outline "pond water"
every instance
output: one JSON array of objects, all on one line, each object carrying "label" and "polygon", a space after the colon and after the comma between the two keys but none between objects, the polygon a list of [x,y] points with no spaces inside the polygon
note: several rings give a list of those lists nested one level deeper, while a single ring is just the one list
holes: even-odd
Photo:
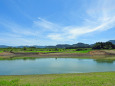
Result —
[{"label": "pond water", "polygon": [[72,58],[39,58],[35,59],[30,59],[26,60],[22,59],[14,60],[0,60],[0,75],[21,75],[38,74],[51,74],[68,73],[78,73],[95,72],[100,72],[111,71],[115,71],[115,62],[113,61],[106,61],[90,59],[86,59]]}]

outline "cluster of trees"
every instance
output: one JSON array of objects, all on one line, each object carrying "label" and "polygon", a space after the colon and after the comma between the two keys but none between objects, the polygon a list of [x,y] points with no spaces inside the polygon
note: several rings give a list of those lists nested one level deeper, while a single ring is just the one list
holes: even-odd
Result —
[{"label": "cluster of trees", "polygon": [[92,49],[115,49],[115,45],[110,42],[97,42],[97,43],[93,45]]}]

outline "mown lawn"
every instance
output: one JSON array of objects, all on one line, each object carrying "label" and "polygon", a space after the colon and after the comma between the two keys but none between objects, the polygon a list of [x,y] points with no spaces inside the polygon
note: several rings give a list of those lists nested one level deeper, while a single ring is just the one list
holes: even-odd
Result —
[{"label": "mown lawn", "polygon": [[0,76],[0,86],[115,86],[115,72],[102,72],[100,73],[84,73],[68,74],[57,74],[41,75],[28,75],[12,76]]}]

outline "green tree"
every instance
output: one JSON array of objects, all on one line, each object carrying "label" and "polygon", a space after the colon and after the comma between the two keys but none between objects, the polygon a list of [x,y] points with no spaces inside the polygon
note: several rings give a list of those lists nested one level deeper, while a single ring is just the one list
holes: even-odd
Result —
[{"label": "green tree", "polygon": [[27,48],[25,47],[23,47],[23,50],[27,50]]},{"label": "green tree", "polygon": [[111,42],[98,42],[91,48],[94,49],[114,49],[115,48],[115,44],[114,46]]}]

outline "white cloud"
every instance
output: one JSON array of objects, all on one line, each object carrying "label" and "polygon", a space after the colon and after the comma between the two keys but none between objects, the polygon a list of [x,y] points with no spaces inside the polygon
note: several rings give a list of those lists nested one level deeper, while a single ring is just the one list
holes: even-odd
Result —
[{"label": "white cloud", "polygon": [[61,27],[60,26],[51,22],[39,17],[38,20],[34,21],[33,20],[33,25],[38,28],[42,28],[42,31],[48,31],[49,30],[54,32],[59,31],[57,30]]},{"label": "white cloud", "polygon": [[[61,34],[59,35],[51,35],[52,33],[51,34],[49,33],[48,37],[53,39],[56,40],[63,40],[67,41],[68,40],[75,39],[80,36],[84,34],[91,33],[97,31],[104,31],[110,29],[115,26],[115,11],[114,11],[115,9],[114,0],[101,0],[103,1],[97,0],[97,4],[93,3],[90,4],[92,4],[91,7],[89,6],[86,11],[87,15],[83,22],[85,23],[81,26],[65,26],[61,27],[61,25],[59,29],[57,30],[61,31],[56,33],[57,34]],[[88,15],[88,19],[87,17]]]},{"label": "white cloud", "polygon": [[[72,25],[66,26],[68,25],[62,26],[58,24],[47,20],[42,18],[38,18],[37,20],[33,21],[33,23],[31,27],[24,27],[12,22],[4,21],[0,21],[0,24],[9,29],[13,35],[15,40],[23,41],[23,43],[30,44],[34,44],[39,41],[36,40],[46,40],[46,39],[50,41],[49,39],[56,41],[69,41],[77,38],[82,35],[92,33],[96,31],[104,31],[110,29],[115,26],[115,9],[114,0],[96,0],[97,3],[95,5],[95,2],[91,3],[91,5],[89,4],[88,8],[84,8],[86,9],[86,16],[82,18],[84,20],[79,22],[84,25],[76,26],[75,24],[74,26]],[[31,38],[26,38],[26,36],[31,36]],[[11,34],[8,35],[11,36]]]},{"label": "white cloud", "polygon": [[53,40],[62,40],[63,39],[60,34],[51,34],[47,36],[49,37],[49,38]]},{"label": "white cloud", "polygon": [[39,32],[40,31],[36,31],[31,28],[33,27],[28,27],[30,28],[22,26],[21,26],[13,22],[4,20],[5,21],[0,21],[0,25],[2,25],[6,28],[13,34],[19,35],[32,36],[36,36]]}]

